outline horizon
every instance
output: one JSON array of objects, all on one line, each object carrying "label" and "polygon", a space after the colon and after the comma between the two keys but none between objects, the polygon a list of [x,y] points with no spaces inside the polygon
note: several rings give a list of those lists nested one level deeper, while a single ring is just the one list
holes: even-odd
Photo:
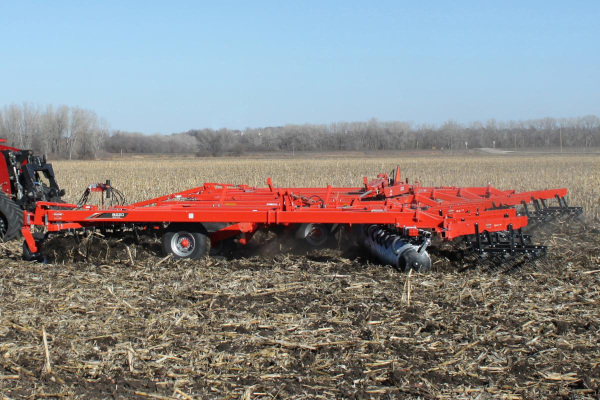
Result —
[{"label": "horizon", "polygon": [[175,7],[158,2],[122,4],[118,2],[86,3],[64,1],[49,3],[21,2],[0,4],[0,31],[6,39],[0,72],[4,78],[0,104],[66,105],[92,110],[109,122],[111,129],[148,134],[169,134],[204,128],[242,130],[251,128],[361,121],[398,121],[439,126],[451,120],[464,125],[494,119],[500,122],[571,118],[599,114],[600,28],[600,3],[588,1],[572,5],[558,1],[491,4],[463,1],[455,3],[434,2],[426,6],[391,1],[365,5],[360,2],[305,2],[298,4],[263,2],[258,5],[239,2],[216,5],[210,3],[180,2]]},{"label": "horizon", "polygon": [[[474,125],[479,124],[484,127],[491,123],[499,125],[520,124],[531,122],[537,122],[548,119],[558,122],[570,122],[577,119],[581,119],[592,117],[600,120],[600,115],[594,114],[586,114],[584,115],[562,116],[561,117],[551,116],[545,116],[537,118],[532,118],[501,120],[493,117],[486,120],[480,120],[460,121],[454,118],[450,118],[444,121],[437,123],[417,123],[412,120],[384,120],[373,117],[362,120],[342,120],[319,123],[308,122],[300,123],[283,123],[279,125],[257,126],[247,126],[243,128],[233,128],[225,126],[217,127],[206,127],[208,126],[190,128],[184,131],[156,132],[144,132],[132,130],[126,130],[110,126],[110,121],[106,121],[109,125],[109,131],[113,133],[124,133],[139,134],[148,136],[155,135],[164,135],[162,136],[185,134],[196,131],[208,130],[217,131],[224,130],[233,132],[238,131],[243,133],[249,130],[272,129],[284,128],[288,126],[329,126],[337,124],[366,124],[372,121],[382,124],[388,124],[397,123],[406,124],[410,130],[429,129],[440,129],[447,124],[455,124],[463,128],[468,129]],[[35,106],[41,115],[46,111],[42,111],[50,106],[54,109],[64,106],[71,110],[80,107],[63,104],[58,105],[54,104],[39,105],[26,102],[21,104],[13,103],[0,106],[0,119],[2,116],[2,112],[11,106],[16,106],[22,113],[25,107],[30,108]],[[104,120],[103,116],[98,114],[93,110],[81,108],[82,110],[89,111],[96,115],[100,120]]]}]

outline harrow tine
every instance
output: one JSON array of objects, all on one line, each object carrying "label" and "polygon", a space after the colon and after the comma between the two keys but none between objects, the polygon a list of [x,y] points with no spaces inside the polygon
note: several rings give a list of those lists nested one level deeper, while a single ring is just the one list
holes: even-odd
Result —
[{"label": "harrow tine", "polygon": [[523,199],[522,204],[524,208],[525,214],[528,218],[529,220],[530,216],[528,205],[526,201],[524,200]]},{"label": "harrow tine", "polygon": [[514,230],[512,224],[510,224],[507,231],[491,233],[487,231],[480,233],[477,224],[475,228],[477,234],[473,237],[466,240],[466,243],[477,253],[481,256],[488,253],[502,255],[502,256],[527,255],[531,254],[535,256],[540,255],[545,253],[546,247],[542,245],[532,244],[531,236],[524,234],[522,229]]}]

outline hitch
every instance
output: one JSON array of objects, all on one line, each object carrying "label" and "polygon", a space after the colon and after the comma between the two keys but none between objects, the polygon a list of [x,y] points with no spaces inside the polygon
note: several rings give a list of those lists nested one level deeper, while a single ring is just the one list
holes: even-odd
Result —
[{"label": "hitch", "polygon": [[113,204],[110,205],[122,205],[126,203],[124,195],[118,190],[112,187],[110,179],[104,183],[100,183],[90,184],[86,189],[77,204],[80,208],[86,205],[90,197],[91,193],[101,193],[101,208],[104,209],[105,207],[105,199],[111,199]]}]

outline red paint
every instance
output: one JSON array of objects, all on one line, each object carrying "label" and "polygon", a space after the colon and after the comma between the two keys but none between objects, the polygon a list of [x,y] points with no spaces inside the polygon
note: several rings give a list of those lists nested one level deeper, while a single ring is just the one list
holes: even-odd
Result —
[{"label": "red paint", "polygon": [[105,223],[120,224],[198,223],[221,222],[232,224],[210,236],[214,243],[232,236],[243,234],[240,243],[247,242],[254,232],[260,228],[284,224],[316,223],[333,224],[387,224],[406,229],[408,236],[418,235],[419,230],[427,230],[446,239],[451,239],[475,233],[475,225],[479,224],[479,232],[508,230],[510,224],[515,230],[527,225],[527,217],[518,215],[515,206],[538,199],[550,199],[567,195],[567,189],[555,189],[518,193],[513,190],[501,190],[491,187],[426,187],[401,181],[399,175],[390,180],[386,174],[380,174],[376,179],[369,181],[365,179],[364,187],[345,188],[341,187],[309,188],[275,188],[269,177],[267,188],[257,188],[241,185],[206,183],[200,187],[128,205],[103,209],[93,206],[86,206],[78,209],[76,205],[61,205],[61,211],[47,209],[52,203],[38,202],[35,212],[30,214],[30,225],[45,226],[51,232],[99,226]]}]

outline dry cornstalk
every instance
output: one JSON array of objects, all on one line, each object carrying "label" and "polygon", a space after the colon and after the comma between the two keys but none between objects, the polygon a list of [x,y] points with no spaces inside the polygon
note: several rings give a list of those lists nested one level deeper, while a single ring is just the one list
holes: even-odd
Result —
[{"label": "dry cornstalk", "polygon": [[135,266],[134,258],[133,258],[131,250],[129,246],[126,246],[127,252],[132,266]]},{"label": "dry cornstalk", "polygon": [[185,393],[179,389],[175,387],[173,397],[175,397],[175,394],[178,394],[184,398],[184,399],[189,400],[193,400],[193,397],[190,396]]},{"label": "dry cornstalk", "polygon": [[172,254],[170,254],[168,255],[160,260],[160,261],[157,262],[155,266],[157,267],[164,263],[165,262],[172,258]]},{"label": "dry cornstalk", "polygon": [[46,328],[42,328],[42,334],[43,344],[45,356],[45,364],[43,370],[43,372],[47,373],[51,373],[52,369],[50,361],[50,355],[47,340],[47,335],[45,329]]},{"label": "dry cornstalk", "polygon": [[401,299],[403,303],[407,304],[407,306],[410,306],[411,296],[411,279],[413,271],[412,269],[411,269],[408,274],[405,281],[402,298]]},{"label": "dry cornstalk", "polygon": [[254,389],[256,386],[257,385],[253,385],[248,387],[247,387],[240,399],[243,400],[250,400],[253,393]]},{"label": "dry cornstalk", "polygon": [[133,310],[136,310],[136,308],[134,307],[126,301],[122,299],[117,296],[116,295],[111,287],[108,286],[106,287],[110,294],[118,301],[122,303],[128,307]]},{"label": "dry cornstalk", "polygon": [[172,397],[164,396],[156,394],[143,392],[141,391],[135,391],[135,394],[139,396],[156,399],[163,400],[170,400],[175,399]]},{"label": "dry cornstalk", "polygon": [[133,373],[134,372],[133,359],[133,354],[131,350],[128,350],[128,361],[129,371]]}]

